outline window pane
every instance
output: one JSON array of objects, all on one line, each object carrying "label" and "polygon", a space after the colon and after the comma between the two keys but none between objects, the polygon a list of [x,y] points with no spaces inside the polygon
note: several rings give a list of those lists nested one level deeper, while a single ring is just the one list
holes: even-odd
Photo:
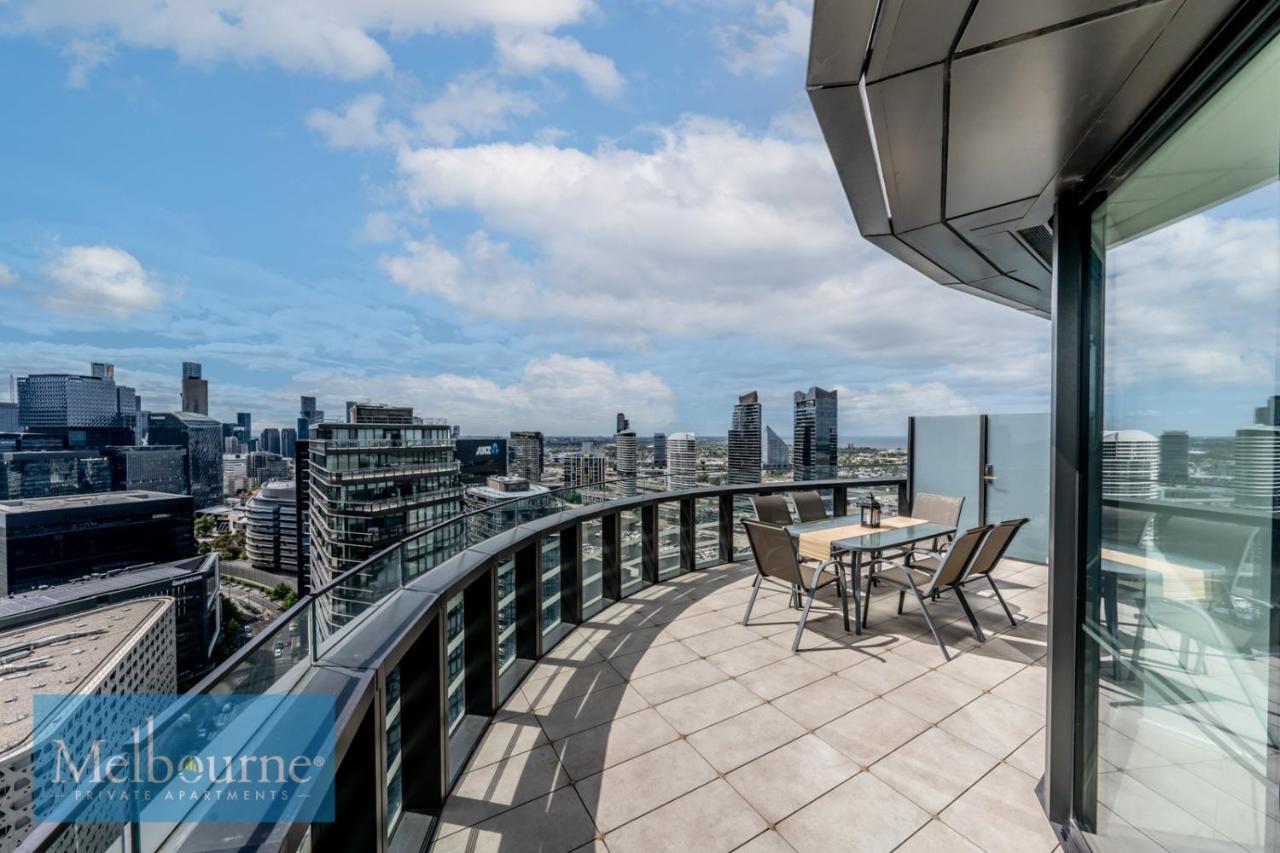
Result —
[{"label": "window pane", "polygon": [[1106,249],[1101,559],[1091,563],[1085,631],[1099,666],[1089,694],[1096,703],[1096,787],[1098,835],[1113,847],[1144,836],[1169,851],[1274,848],[1278,758],[1269,731],[1269,685],[1276,683],[1274,522],[1280,506],[1280,413],[1277,324],[1280,319],[1280,109],[1280,42],[1271,44],[1134,173],[1097,214],[1094,230]]},{"label": "window pane", "polygon": [[584,614],[590,613],[593,608],[601,603],[603,596],[603,523],[601,519],[595,519],[581,524],[581,572],[583,580],[583,604]]},{"label": "window pane", "polygon": [[515,557],[508,557],[500,563],[497,569],[497,596],[498,662],[500,672],[504,671],[516,658],[517,609],[516,596]]},{"label": "window pane", "polygon": [[554,534],[542,539],[542,628],[544,633],[558,626],[561,622],[562,611],[561,598],[561,538],[559,534]]},{"label": "window pane", "polygon": [[624,593],[632,591],[642,584],[643,537],[642,530],[642,518],[640,509],[622,511],[619,516],[621,548],[621,565],[622,585]]},{"label": "window pane", "polygon": [[698,498],[695,505],[696,521],[695,558],[698,565],[714,565],[720,561],[719,544],[719,501],[715,498]]},{"label": "window pane", "polygon": [[676,502],[668,502],[659,505],[657,512],[658,520],[658,559],[659,579],[665,579],[681,572],[680,541],[680,504]]}]

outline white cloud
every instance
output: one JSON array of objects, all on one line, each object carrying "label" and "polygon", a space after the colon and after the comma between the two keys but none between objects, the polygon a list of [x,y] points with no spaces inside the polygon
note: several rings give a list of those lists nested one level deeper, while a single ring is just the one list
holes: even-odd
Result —
[{"label": "white cloud", "polygon": [[836,386],[839,394],[840,429],[844,434],[879,435],[900,435],[908,418],[914,416],[961,415],[979,413],[979,408],[942,381],[931,381],[915,384],[905,381],[893,381],[870,387],[852,388],[841,385]]},{"label": "white cloud", "polygon": [[156,307],[164,298],[163,291],[154,277],[147,273],[135,257],[124,250],[104,245],[91,246],[75,246],[62,249],[44,271],[50,287],[45,300],[49,307],[64,312],[95,314],[105,313],[121,318]]},{"label": "white cloud", "polygon": [[464,32],[492,28],[546,31],[577,21],[594,5],[592,0],[491,0],[360,0],[188,0],[160,3],[149,0],[32,0],[15,4],[18,25],[29,32],[65,34],[74,39],[94,39],[97,43],[173,51],[184,62],[201,65],[234,62],[245,64],[267,62],[291,71],[304,71],[354,80],[391,71],[392,60],[376,36],[384,34],[400,37],[439,32]]},{"label": "white cloud", "polygon": [[[1047,379],[1048,323],[935,285],[859,238],[823,143],[752,135],[726,122],[694,117],[657,132],[657,144],[646,150],[603,145],[592,151],[542,144],[495,144],[461,148],[423,148],[401,151],[398,161],[406,200],[417,210],[454,209],[477,213],[485,230],[461,248],[420,241],[383,262],[397,282],[465,307],[531,322],[541,318],[572,318],[576,328],[598,331],[606,340],[643,344],[643,338],[744,336],[796,348],[796,359],[819,362],[831,353],[923,369],[950,369],[972,361],[1016,365],[1016,371],[985,380],[1042,387]],[[437,252],[451,254],[450,277],[437,274]],[[505,251],[502,243],[521,246],[521,252]],[[419,254],[425,274],[414,275]]]},{"label": "white cloud", "polygon": [[576,39],[539,32],[501,32],[497,38],[497,48],[500,61],[506,69],[522,73],[533,73],[548,69],[563,69],[577,74],[594,95],[605,98],[617,97],[624,87],[624,79],[608,57],[588,51]]},{"label": "white cloud", "polygon": [[767,76],[777,71],[786,61],[807,54],[810,31],[810,12],[796,0],[775,0],[775,2],[759,3],[755,8],[754,21],[749,25],[727,24],[717,29],[717,37],[729,68],[735,73]]},{"label": "white cloud", "polygon": [[368,243],[388,243],[406,236],[400,222],[401,217],[396,213],[388,211],[375,211],[368,214],[365,219],[361,231],[362,238]]},{"label": "white cloud", "polygon": [[661,430],[675,419],[675,394],[661,378],[649,371],[624,372],[601,360],[553,354],[527,362],[516,380],[505,383],[486,378],[454,374],[410,375],[307,374],[298,378],[299,389],[323,387],[328,397],[414,405],[416,414],[446,417],[467,432],[504,432],[516,429],[538,429],[554,434],[608,433],[613,412],[626,410],[636,422]]},{"label": "white cloud", "polygon": [[440,95],[432,100],[414,107],[411,111],[417,138],[436,144],[451,146],[462,136],[485,136],[506,128],[508,117],[529,115],[537,109],[537,104],[529,95],[500,86],[486,75],[470,74],[451,81]]},{"label": "white cloud", "polygon": [[341,114],[326,110],[313,110],[306,118],[308,126],[325,136],[329,145],[338,148],[371,148],[383,145],[387,140],[381,121],[384,98],[380,95],[371,93],[360,96],[348,103]]},{"label": "white cloud", "polygon": [[10,287],[18,283],[20,279],[18,275],[11,270],[8,266],[0,263],[0,288]]},{"label": "white cloud", "polygon": [[67,76],[67,85],[72,88],[85,88],[88,83],[88,73],[111,58],[113,52],[110,45],[90,39],[74,38],[66,46],[64,54],[71,62]]}]

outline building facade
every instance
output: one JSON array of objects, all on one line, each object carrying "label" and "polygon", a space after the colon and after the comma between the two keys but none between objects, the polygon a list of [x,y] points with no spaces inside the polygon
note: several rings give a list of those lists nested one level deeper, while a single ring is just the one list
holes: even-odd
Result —
[{"label": "building facade", "polygon": [[209,412],[208,399],[208,381],[202,378],[202,367],[199,363],[189,362],[184,362],[182,366],[181,397],[181,405],[182,411],[207,416]]},{"label": "building facade", "polygon": [[508,472],[513,476],[523,477],[533,483],[540,483],[543,477],[543,464],[545,450],[543,434],[539,431],[512,431],[509,437],[509,461]]},{"label": "building facade", "polygon": [[[358,404],[352,408],[352,423],[318,423],[313,426],[309,447],[309,558],[312,587],[316,588],[392,542],[458,515],[462,510],[462,491],[449,424],[441,422],[416,424],[412,408]],[[346,617],[340,605],[329,617],[341,621]],[[423,570],[419,567],[404,566],[409,575]]]},{"label": "building facade", "polygon": [[0,402],[0,433],[15,433],[21,431],[19,415],[19,408],[17,402]]},{"label": "building facade", "polygon": [[734,408],[728,436],[728,482],[734,484],[746,484],[760,482],[762,465],[762,408],[756,390],[740,396]]},{"label": "building facade", "polygon": [[222,463],[223,451],[222,424],[205,415],[188,412],[173,413],[153,413],[150,417],[149,444],[181,447],[185,451],[186,474],[188,493],[193,498],[196,509],[202,509],[223,503],[223,478]]},{"label": "building facade", "polygon": [[254,569],[279,574],[296,575],[298,568],[297,515],[296,487],[292,480],[266,483],[249,503],[247,509],[246,545],[247,557]]},{"label": "building facade", "polygon": [[1159,443],[1160,469],[1159,478],[1161,485],[1186,486],[1189,480],[1189,437],[1187,432],[1182,430],[1166,430],[1160,434]]},{"label": "building facade", "polygon": [[669,435],[667,441],[668,463],[667,470],[668,488],[672,490],[685,490],[697,487],[697,460],[696,435],[690,432],[679,432]]},{"label": "building facade", "polygon": [[192,499],[186,496],[134,491],[0,502],[0,596],[119,568],[184,559],[195,555]]},{"label": "building facade", "polygon": [[508,439],[492,437],[490,438],[459,438],[455,440],[455,455],[459,464],[460,480],[464,486],[475,485],[480,486],[485,485],[490,477],[500,477],[508,475]]},{"label": "building facade", "polygon": [[838,449],[837,408],[837,391],[812,387],[806,392],[797,391],[794,395],[794,435],[792,449],[793,476],[796,481],[829,479],[837,476]]},{"label": "building facade", "polygon": [[607,468],[607,460],[603,454],[595,452],[564,453],[559,460],[562,466],[563,476],[563,485],[567,487],[576,488],[603,482],[606,478]]},{"label": "building facade", "polygon": [[469,542],[477,542],[524,523],[543,517],[552,505],[552,499],[548,497],[549,488],[538,484],[532,484],[525,478],[503,475],[492,476],[482,485],[467,486],[465,493],[465,506],[467,511],[473,513],[467,519]]},{"label": "building facade", "polygon": [[663,433],[654,433],[653,440],[653,463],[655,467],[664,468],[667,466],[667,436]]},{"label": "building facade", "polygon": [[1103,498],[1130,499],[1155,499],[1158,495],[1159,461],[1160,457],[1157,439],[1149,433],[1138,430],[1114,430],[1103,433],[1102,456],[1103,468],[1102,472]]},{"label": "building facade", "polygon": [[95,451],[81,450],[23,450],[0,453],[0,499],[15,500],[102,493],[112,491],[112,480],[109,461]]},{"label": "building facade", "polygon": [[785,469],[791,465],[791,453],[789,445],[770,427],[765,427],[764,467],[771,469]]},{"label": "building facade", "polygon": [[132,491],[139,490],[179,495],[188,494],[186,456],[186,450],[180,446],[149,445],[140,447],[114,447],[106,449],[111,471],[111,489],[118,491]]},{"label": "building facade", "polygon": [[261,432],[260,439],[260,450],[278,455],[284,455],[282,450],[281,439],[281,431],[277,428],[266,428]]},{"label": "building facade", "polygon": [[137,444],[140,401],[133,388],[115,385],[114,371],[98,370],[96,375],[35,374],[17,379],[19,423],[25,429],[61,437],[68,448],[100,449],[110,445]]}]

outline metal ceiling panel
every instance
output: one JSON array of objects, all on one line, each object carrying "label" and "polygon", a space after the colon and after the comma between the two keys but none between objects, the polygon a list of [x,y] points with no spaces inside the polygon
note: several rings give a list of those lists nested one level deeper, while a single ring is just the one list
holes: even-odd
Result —
[{"label": "metal ceiling panel", "polygon": [[889,214],[885,207],[875,157],[859,89],[850,85],[836,88],[810,89],[809,97],[860,231],[863,235],[890,234]]},{"label": "metal ceiling panel", "polygon": [[957,46],[957,52],[967,51],[1002,40],[1034,32],[1080,18],[1101,13],[1132,2],[1132,0],[979,0]]},{"label": "metal ceiling panel", "polygon": [[875,41],[867,71],[867,80],[872,81],[942,62],[946,59],[970,4],[969,0],[884,0],[876,30]]},{"label": "metal ceiling panel", "polygon": [[991,277],[1000,272],[971,247],[946,224],[938,223],[910,231],[905,231],[897,234],[903,241],[927,257],[934,258],[945,258],[945,267],[953,276],[961,281],[974,281]]},{"label": "metal ceiling panel", "polygon": [[930,67],[868,85],[867,94],[894,230],[899,233],[941,221],[941,199],[944,116],[944,68],[938,64]]},{"label": "metal ceiling panel", "polygon": [[947,271],[936,265],[933,261],[921,254],[894,235],[878,235],[865,238],[871,243],[906,264],[917,270],[936,282],[943,284],[957,284],[958,280]]},{"label": "metal ceiling panel", "polygon": [[1054,181],[1062,165],[1177,9],[1175,0],[1166,0],[1115,15],[958,59],[952,64],[947,181],[947,216],[955,216],[1037,194]]},{"label": "metal ceiling panel", "polygon": [[807,79],[808,86],[823,86],[849,84],[860,80],[878,0],[815,0]]}]

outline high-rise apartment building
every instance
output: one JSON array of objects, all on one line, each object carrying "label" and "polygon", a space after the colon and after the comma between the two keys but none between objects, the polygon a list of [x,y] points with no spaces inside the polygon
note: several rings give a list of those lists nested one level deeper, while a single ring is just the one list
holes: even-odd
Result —
[{"label": "high-rise apartment building", "polygon": [[615,469],[619,478],[634,480],[637,469],[637,446],[636,435],[631,429],[615,434]]},{"label": "high-rise apartment building", "polygon": [[297,530],[297,499],[295,483],[291,480],[283,480],[265,484],[247,506],[246,552],[253,569],[272,573],[294,575],[298,565]]},{"label": "high-rise apartment building", "polygon": [[150,444],[182,447],[185,452],[187,487],[197,510],[223,503],[222,474],[222,424],[208,416],[190,412],[174,413],[153,413],[150,417]]},{"label": "high-rise apartment building", "polygon": [[1160,467],[1159,478],[1160,483],[1166,485],[1186,485],[1189,480],[1189,437],[1187,431],[1163,431],[1159,440]]},{"label": "high-rise apartment building", "polygon": [[679,432],[668,436],[667,443],[668,464],[667,468],[668,488],[672,490],[685,490],[697,487],[697,462],[696,435],[690,432]]},{"label": "high-rise apartment building", "polygon": [[1158,495],[1159,445],[1155,436],[1141,430],[1112,430],[1103,432],[1102,455],[1102,498],[1141,499],[1155,499]]},{"label": "high-rise apartment building", "polygon": [[1234,445],[1234,464],[1232,485],[1235,504],[1240,507],[1275,512],[1280,511],[1280,426],[1259,423],[1236,430]]},{"label": "high-rise apartment building", "polygon": [[296,443],[299,436],[295,428],[282,428],[280,431],[280,455],[286,458],[294,459],[296,455]]},{"label": "high-rise apartment building", "polygon": [[793,478],[798,481],[836,478],[838,469],[837,390],[828,391],[814,386],[806,392],[797,391],[794,395],[794,435],[792,449]]},{"label": "high-rise apartment building", "polygon": [[543,462],[545,449],[543,434],[539,431],[514,431],[510,433],[508,446],[509,458],[508,471],[510,475],[523,477],[533,483],[540,483],[543,476]]},{"label": "high-rise apartment building", "polygon": [[259,449],[260,450],[278,455],[283,455],[281,443],[281,431],[277,428],[267,428],[261,431]]},{"label": "high-rise apartment building", "polygon": [[[417,423],[410,407],[357,404],[352,408],[349,423],[318,423],[313,426],[309,447],[309,481],[310,571],[314,589],[369,557],[388,544],[460,514],[462,507],[462,493],[450,427],[445,422]],[[352,612],[339,600],[325,616],[341,624]],[[426,567],[407,563],[401,568],[409,576],[424,571]]]},{"label": "high-rise apartment building", "polygon": [[208,402],[208,381],[202,378],[202,367],[199,363],[191,362],[183,362],[182,369],[181,402],[183,411],[207,416],[209,411]]},{"label": "high-rise apartment building", "polygon": [[756,390],[740,396],[734,408],[728,436],[728,482],[732,484],[746,484],[759,482],[761,478],[762,460],[762,408]]},{"label": "high-rise apartment building", "polygon": [[782,469],[790,466],[790,446],[770,427],[765,427],[764,467],[771,469]]},{"label": "high-rise apartment building", "polygon": [[575,488],[603,482],[606,478],[606,459],[603,454],[594,452],[564,453],[559,460],[562,466],[563,474],[563,485],[568,488]]},{"label": "high-rise apartment building", "polygon": [[630,429],[630,422],[624,413],[619,412],[616,416],[616,425],[615,434],[625,432]]},{"label": "high-rise apartment building", "polygon": [[252,431],[252,414],[244,411],[237,414],[237,422],[233,433],[246,447],[250,451],[258,449],[256,446],[256,438]]},{"label": "high-rise apartment building", "polygon": [[0,433],[15,433],[21,430],[19,418],[19,411],[17,402],[0,402]]},{"label": "high-rise apartment building", "polygon": [[654,433],[653,440],[653,458],[655,467],[664,468],[667,466],[667,436],[663,433]]},{"label": "high-rise apartment building", "polygon": [[503,475],[489,477],[483,484],[466,487],[465,506],[468,512],[475,513],[467,518],[470,542],[477,542],[517,526],[540,518],[547,514],[552,501],[548,496],[550,489],[539,484],[531,484],[526,478]]}]

